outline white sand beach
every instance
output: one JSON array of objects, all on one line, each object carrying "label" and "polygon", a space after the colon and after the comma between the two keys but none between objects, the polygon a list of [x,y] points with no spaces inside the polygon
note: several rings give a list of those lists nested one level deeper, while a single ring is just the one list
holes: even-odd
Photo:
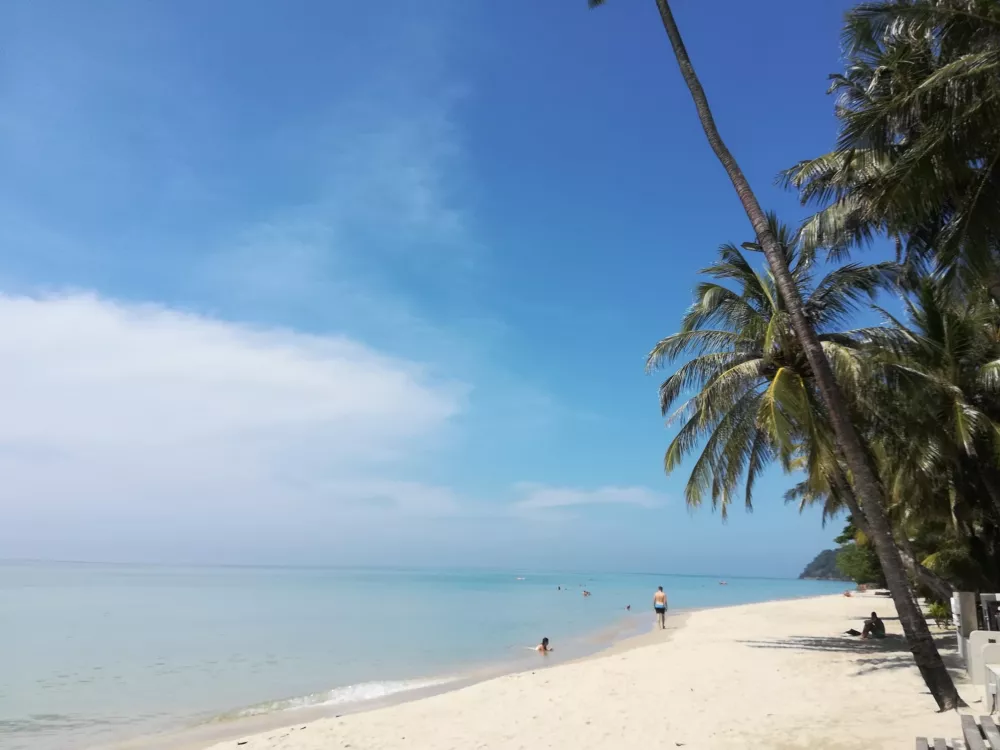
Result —
[{"label": "white sand beach", "polygon": [[[210,750],[382,750],[394,747],[439,750],[486,748],[493,750],[653,748],[812,748],[816,750],[912,748],[915,735],[959,737],[959,717],[953,712],[939,714],[907,652],[889,599],[867,595],[831,596],[700,611],[675,619],[672,630],[651,633],[586,660],[493,679],[451,692],[367,712],[321,720],[216,744]],[[863,641],[840,634],[855,626],[874,608],[885,619],[889,636],[885,641]],[[973,687],[959,683],[964,697],[969,702],[980,699]],[[953,638],[942,635],[947,650]]]}]

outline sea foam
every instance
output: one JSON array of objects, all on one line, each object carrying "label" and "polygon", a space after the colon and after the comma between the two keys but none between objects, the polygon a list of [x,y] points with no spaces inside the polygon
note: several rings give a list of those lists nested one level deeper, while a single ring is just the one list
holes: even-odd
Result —
[{"label": "sea foam", "polygon": [[456,681],[457,677],[432,678],[397,681],[379,681],[365,682],[332,689],[299,697],[268,702],[249,707],[234,713],[221,716],[217,720],[235,719],[283,711],[291,711],[299,709],[360,703],[412,691],[440,686]]}]

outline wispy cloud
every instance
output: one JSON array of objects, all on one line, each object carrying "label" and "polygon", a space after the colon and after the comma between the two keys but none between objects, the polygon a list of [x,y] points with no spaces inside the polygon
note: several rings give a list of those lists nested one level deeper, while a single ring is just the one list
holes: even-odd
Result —
[{"label": "wispy cloud", "polygon": [[289,135],[286,147],[316,154],[308,169],[317,172],[314,191],[294,204],[278,204],[211,242],[182,285],[190,292],[274,312],[311,310],[335,324],[358,319],[377,325],[384,318],[388,328],[426,329],[424,297],[428,292],[451,295],[468,283],[482,248],[462,199],[463,159],[447,96],[439,102],[432,95],[417,108],[393,107],[389,96],[379,112],[330,117],[329,131]]},{"label": "wispy cloud", "polygon": [[197,293],[211,290],[230,300],[279,310],[290,307],[300,311],[310,305],[327,320],[387,318],[387,328],[412,327],[426,334],[428,317],[440,329],[449,322],[435,319],[427,298],[459,296],[470,283],[485,249],[468,200],[474,185],[458,110],[468,93],[460,71],[450,65],[448,3],[424,18],[406,13],[383,28],[386,56],[358,62],[359,75],[352,84],[319,99],[308,118],[279,118],[267,132],[258,134],[254,155],[261,165],[260,180],[275,172],[281,185],[291,180],[292,188],[275,190],[269,203],[212,239],[187,281]]},{"label": "wispy cloud", "polygon": [[[428,10],[360,8],[339,18],[330,35],[288,32],[316,49],[317,60],[296,54],[269,60],[267,77],[246,76],[236,53],[212,76],[180,52],[192,46],[183,9],[154,4],[138,10],[122,4],[102,14],[78,14],[71,8],[44,21],[26,10],[10,18],[10,64],[0,86],[6,105],[0,119],[0,164],[13,187],[0,188],[0,237],[9,251],[0,278],[21,289],[72,284],[136,298],[134,287],[156,286],[159,298],[233,313],[290,320],[305,313],[328,329],[356,317],[377,325],[375,313],[383,309],[388,331],[410,321],[425,334],[423,292],[449,293],[483,248],[466,201],[471,186],[458,111],[466,85],[450,61],[452,21],[457,4],[446,2]],[[269,15],[280,15],[283,24],[309,24],[309,18],[264,10],[218,42],[260,56],[259,41],[271,38]],[[355,44],[351,34],[374,34],[377,44]]]},{"label": "wispy cloud", "polygon": [[520,498],[513,504],[518,511],[528,511],[552,509],[563,509],[581,506],[608,505],[629,505],[644,508],[654,508],[661,505],[667,501],[667,496],[642,486],[606,486],[590,489],[550,486],[531,483],[521,483],[516,487]]}]

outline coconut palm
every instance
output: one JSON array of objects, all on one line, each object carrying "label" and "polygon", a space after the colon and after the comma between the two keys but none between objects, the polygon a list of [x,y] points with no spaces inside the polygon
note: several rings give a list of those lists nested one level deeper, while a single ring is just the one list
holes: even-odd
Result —
[{"label": "coconut palm", "polygon": [[890,510],[900,514],[900,523],[938,521],[968,543],[972,556],[978,559],[986,576],[995,582],[999,573],[997,561],[1000,550],[1000,306],[984,292],[955,300],[938,280],[927,278],[906,301],[906,323],[885,312],[887,324],[850,333],[868,352],[868,362],[877,378],[870,389],[872,406],[868,413]]},{"label": "coconut palm", "polygon": [[1000,95],[1000,4],[993,0],[892,0],[861,4],[848,13],[843,35],[847,63],[845,73],[833,77],[832,91],[838,94],[839,140],[835,152],[800,163],[785,173],[786,182],[800,189],[804,202],[816,202],[824,208],[807,223],[809,238],[840,251],[884,233],[896,238],[899,248],[920,262],[933,261],[943,270],[960,278],[968,271],[981,277],[986,272],[995,296],[1000,297],[1000,270],[996,258],[1000,240],[1000,213],[994,210],[1000,199]]},{"label": "coconut palm", "polygon": [[[685,488],[689,505],[699,506],[707,493],[725,518],[738,490],[742,490],[746,506],[751,508],[754,481],[766,464],[777,460],[789,471],[794,464],[835,483],[833,472],[842,473],[812,371],[790,325],[788,310],[771,274],[754,268],[740,247],[728,243],[719,248],[717,261],[701,271],[709,278],[696,286],[695,301],[682,320],[680,331],[659,341],[646,360],[648,370],[659,369],[680,358],[695,355],[675,370],[660,386],[661,411],[682,425],[665,453],[664,466],[668,474],[702,445]],[[801,253],[796,236],[772,214],[767,218],[804,301],[805,313],[842,380],[853,391],[862,365],[855,341],[840,329],[861,302],[873,299],[878,290],[893,283],[896,264],[846,265],[833,269],[815,284],[813,256]],[[754,250],[756,243],[744,243],[744,247]]]},{"label": "coconut palm", "polygon": [[[956,582],[973,589],[993,589],[1000,578],[1000,511],[1000,386],[997,375],[1000,364],[1000,307],[983,290],[957,298],[939,278],[922,278],[916,290],[905,300],[906,322],[884,312],[886,325],[849,332],[844,337],[854,340],[864,360],[865,404],[859,424],[868,442],[901,552],[916,577],[940,598],[948,599],[947,583],[930,568],[954,571]],[[851,505],[850,487],[831,487],[823,475],[813,471],[788,496],[806,505],[821,503],[826,517],[848,507],[864,532],[864,520]]]},{"label": "coconut palm", "polygon": [[[940,484],[936,477],[930,476],[919,462],[907,461],[900,455],[890,453],[880,438],[874,438],[872,448],[872,455],[889,504],[888,511],[901,557],[910,575],[939,601],[948,602],[956,588],[955,584],[923,555],[917,549],[912,540],[914,536],[925,536],[930,518],[924,513],[924,504],[928,498],[939,496]],[[810,465],[804,456],[793,462],[791,469],[805,471],[805,478],[785,493],[786,502],[798,504],[800,511],[817,506],[821,506],[823,523],[846,511],[858,532],[868,539],[869,527],[848,479],[838,464],[825,470]],[[910,473],[900,470],[901,465],[921,476],[919,481]],[[965,575],[960,581],[967,583],[970,579]]]},{"label": "coconut palm", "polygon": [[[710,493],[712,505],[725,517],[741,488],[746,507],[751,509],[754,482],[765,465],[778,459],[786,470],[803,470],[808,476],[798,489],[813,503],[824,497],[830,516],[846,508],[863,521],[863,516],[835,450],[830,426],[825,419],[809,366],[788,326],[787,313],[770,275],[756,271],[738,247],[729,243],[720,247],[718,260],[703,271],[711,280],[698,284],[695,302],[682,320],[681,331],[660,341],[648,357],[647,368],[656,370],[683,356],[694,355],[661,384],[661,408],[666,416],[691,389],[697,392],[682,403],[671,418],[683,424],[666,452],[664,464],[668,474],[702,445],[684,490],[689,504],[697,508]],[[812,256],[801,253],[794,235],[772,215],[769,219],[805,301],[807,315],[815,327],[840,379],[858,403],[865,363],[851,333],[839,331],[858,304],[895,280],[896,264],[846,265],[832,271],[814,285]],[[941,598],[948,600],[953,587],[923,566],[906,547],[906,539],[897,536],[908,571]],[[858,412],[868,408],[861,402]]]},{"label": "coconut palm", "polygon": [[[871,537],[879,556],[892,597],[918,667],[940,708],[954,708],[961,702],[911,590],[900,554],[894,543],[891,529],[883,507],[879,483],[868,463],[864,446],[850,418],[848,407],[820,341],[807,316],[800,293],[777,238],[773,234],[767,217],[743,172],[721,137],[712,115],[706,95],[692,64],[667,0],[656,0],[656,5],[685,83],[691,95],[707,140],[727,174],[743,206],[774,279],[775,286],[787,309],[790,326],[812,371],[820,398],[836,439],[837,448],[850,470],[854,487],[870,527]],[[605,0],[588,0],[591,7],[601,6]]]}]

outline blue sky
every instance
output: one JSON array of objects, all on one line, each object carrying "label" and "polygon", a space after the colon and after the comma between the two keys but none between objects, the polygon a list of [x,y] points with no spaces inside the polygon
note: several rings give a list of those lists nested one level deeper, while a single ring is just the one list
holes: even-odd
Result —
[{"label": "blue sky", "polygon": [[[0,71],[0,294],[3,420],[0,429],[4,556],[163,561],[510,565],[731,574],[793,575],[839,531],[780,502],[789,480],[774,472],[761,483],[754,515],[735,513],[727,526],[706,509],[691,515],[683,504],[684,472],[664,478],[660,460],[671,435],[658,414],[656,379],[643,374],[644,356],[657,339],[675,330],[697,275],[721,242],[751,239],[739,202],[705,142],[651,2],[620,0],[588,12],[585,0],[554,3],[447,0],[360,3],[296,0],[280,3],[98,0],[93,2],[11,0],[0,9],[5,64]],[[722,130],[764,203],[794,223],[804,211],[772,182],[779,169],[829,148],[836,132],[825,77],[837,68],[839,22],[845,2],[700,3],[678,0],[675,10]]]}]

